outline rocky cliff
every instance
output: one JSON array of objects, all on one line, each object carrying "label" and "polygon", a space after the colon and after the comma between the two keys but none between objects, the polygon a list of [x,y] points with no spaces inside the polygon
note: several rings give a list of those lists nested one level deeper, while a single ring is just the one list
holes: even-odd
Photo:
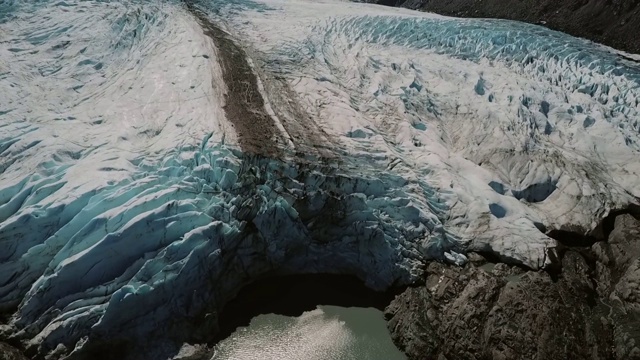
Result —
[{"label": "rocky cliff", "polygon": [[566,248],[560,259],[562,268],[560,273],[534,272],[503,264],[491,264],[478,255],[470,256],[474,261],[463,268],[434,263],[430,264],[423,286],[408,289],[394,300],[386,312],[394,341],[413,359],[640,359],[640,222],[628,214],[616,217],[615,227],[606,241],[595,242],[591,247]]},{"label": "rocky cliff", "polygon": [[1,342],[0,343],[0,360],[26,360],[27,358],[17,349],[5,343]]}]

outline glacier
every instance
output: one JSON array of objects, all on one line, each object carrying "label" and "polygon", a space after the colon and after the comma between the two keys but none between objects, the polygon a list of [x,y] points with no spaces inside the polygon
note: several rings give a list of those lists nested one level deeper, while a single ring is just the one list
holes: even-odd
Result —
[{"label": "glacier", "polygon": [[506,262],[540,270],[551,265],[557,243],[548,232],[561,229],[590,236],[609,213],[637,204],[640,197],[640,65],[632,56],[537,26],[508,21],[448,18],[431,14],[333,0],[89,1],[70,0],[29,2],[5,1],[0,6],[0,312],[10,314],[0,329],[0,336],[22,345],[31,356],[74,359],[107,349],[144,347],[147,358],[161,358],[186,341],[206,341],[218,328],[218,312],[244,285],[263,276],[314,273],[355,275],[374,290],[418,282],[428,260],[465,264],[467,251],[491,254]]}]

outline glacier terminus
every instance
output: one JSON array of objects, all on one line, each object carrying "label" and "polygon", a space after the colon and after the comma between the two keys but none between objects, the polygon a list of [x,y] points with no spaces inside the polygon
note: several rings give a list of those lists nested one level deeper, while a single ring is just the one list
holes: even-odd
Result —
[{"label": "glacier terminus", "polygon": [[81,359],[112,347],[146,349],[128,357],[158,359],[177,350],[184,341],[202,341],[219,330],[219,312],[243,286],[265,276],[304,274],[344,274],[358,277],[368,288],[382,291],[419,282],[431,261],[463,266],[471,252],[534,271],[557,267],[561,234],[598,239],[609,215],[638,210],[640,195],[640,58],[539,26],[503,20],[463,19],[338,0],[215,0],[23,1],[0,1],[0,314],[0,336],[22,346],[29,355],[39,359]]}]

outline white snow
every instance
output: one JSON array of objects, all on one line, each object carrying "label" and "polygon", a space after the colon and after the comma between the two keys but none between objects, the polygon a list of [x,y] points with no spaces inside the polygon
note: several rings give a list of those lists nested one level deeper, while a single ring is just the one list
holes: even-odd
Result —
[{"label": "white snow", "polygon": [[[447,189],[448,220],[445,227],[474,249],[488,249],[535,267],[547,262],[545,248],[553,243],[533,224],[540,223],[551,229],[572,225],[589,231],[613,208],[622,207],[640,196],[640,165],[638,137],[640,130],[640,67],[616,56],[600,46],[536,26],[502,21],[449,19],[432,14],[360,4],[297,1],[265,0],[266,11],[260,6],[231,17],[224,11],[234,6],[213,2],[221,10],[227,24],[247,46],[254,49],[266,72],[285,78],[324,130],[351,146],[351,153],[366,156],[371,153],[386,154],[380,160],[399,163],[393,170],[407,179],[423,179],[436,189]],[[492,181],[503,186],[506,192],[497,194],[489,185]],[[491,208],[501,208],[499,216],[492,214]]]},{"label": "white snow", "polygon": [[3,71],[0,88],[2,99],[2,148],[13,142],[3,153],[3,162],[10,163],[20,158],[2,178],[2,188],[7,187],[43,167],[52,167],[73,163],[64,176],[67,195],[79,186],[92,183],[78,191],[99,187],[128,178],[136,169],[135,160],[153,161],[176,147],[199,144],[206,134],[213,132],[218,140],[227,131],[227,139],[232,143],[234,132],[224,130],[223,113],[221,109],[223,90],[212,88],[212,83],[223,87],[212,43],[186,11],[174,6],[157,1],[146,4],[131,2],[116,2],[107,4],[99,2],[58,2],[36,8],[31,12],[18,13],[18,18],[0,26],[0,33],[9,40],[0,44],[0,65]]}]

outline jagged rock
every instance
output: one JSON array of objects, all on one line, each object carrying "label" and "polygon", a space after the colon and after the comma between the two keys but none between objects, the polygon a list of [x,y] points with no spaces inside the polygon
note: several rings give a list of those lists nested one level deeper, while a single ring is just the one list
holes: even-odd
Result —
[{"label": "jagged rock", "polygon": [[621,215],[616,218],[614,228],[609,237],[607,242],[600,242],[594,245],[593,249],[597,260],[595,281],[597,285],[599,295],[607,299],[612,306],[610,316],[615,324],[615,350],[619,359],[640,358],[640,316],[640,222],[629,215]]},{"label": "jagged rock", "polygon": [[503,264],[476,266],[482,262],[475,258],[465,269],[433,262],[428,267],[425,286],[409,289],[395,299],[387,309],[386,313],[394,340],[411,359],[640,359],[640,262],[638,258],[640,221],[628,215],[621,215],[616,220],[614,229],[607,242],[598,242],[590,249],[568,249],[562,258],[562,272],[555,281],[547,272],[534,272]]},{"label": "jagged rock", "polygon": [[0,343],[0,360],[27,360],[27,357],[26,357],[17,349],[5,343],[1,342]]},{"label": "jagged rock", "polygon": [[469,261],[470,262],[477,266],[480,266],[486,263],[487,263],[487,261],[483,256],[479,254],[474,252],[471,252],[466,255]]}]

